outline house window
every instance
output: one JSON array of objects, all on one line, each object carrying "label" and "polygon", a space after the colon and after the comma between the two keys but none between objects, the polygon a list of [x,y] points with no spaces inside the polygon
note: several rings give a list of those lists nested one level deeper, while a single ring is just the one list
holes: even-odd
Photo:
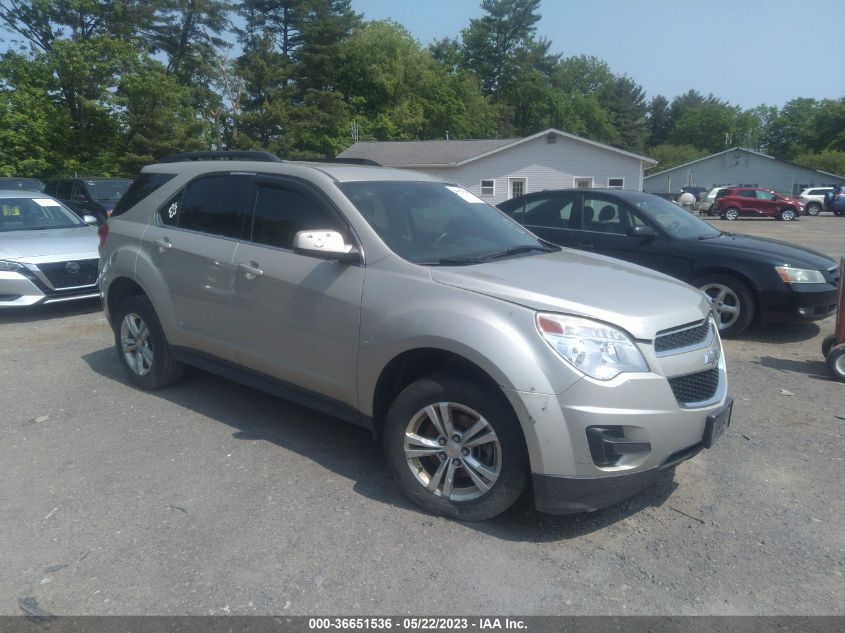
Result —
[{"label": "house window", "polygon": [[615,189],[624,189],[624,178],[608,178],[608,188]]},{"label": "house window", "polygon": [[481,195],[488,196],[495,196],[495,180],[489,179],[491,180],[481,180]]},{"label": "house window", "polygon": [[523,178],[509,178],[510,184],[510,197],[515,198],[520,196],[524,194],[526,190],[526,180]]}]

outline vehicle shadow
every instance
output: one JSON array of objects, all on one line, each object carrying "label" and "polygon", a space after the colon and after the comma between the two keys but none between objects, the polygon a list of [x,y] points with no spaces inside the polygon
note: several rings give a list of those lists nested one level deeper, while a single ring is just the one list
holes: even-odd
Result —
[{"label": "vehicle shadow", "polygon": [[68,302],[7,309],[0,311],[0,324],[9,323],[27,323],[46,320],[63,318],[97,312],[101,312],[103,308],[99,298],[78,300]]},{"label": "vehicle shadow", "polygon": [[[151,392],[151,396],[162,398],[232,428],[234,438],[249,441],[263,440],[297,453],[354,482],[353,491],[369,499],[421,514],[426,513],[409,501],[394,484],[384,463],[380,447],[368,430],[194,368],[189,368],[183,380],[175,386]],[[661,506],[674,491],[673,471],[669,471],[650,487],[628,500],[610,508],[589,514],[561,516],[544,515],[533,510],[527,495],[503,515],[486,522],[459,522],[464,526],[504,540],[515,541],[544,542],[570,539],[594,532],[626,518],[646,508]],[[107,379],[123,383],[134,389],[125,379],[122,366],[112,348],[105,348],[81,357],[92,370]]]},{"label": "vehicle shadow", "polygon": [[772,343],[788,343],[805,341],[817,337],[822,330],[820,326],[816,321],[806,323],[785,323],[771,324],[765,327],[756,325],[750,328],[733,340],[739,340],[751,342]]},{"label": "vehicle shadow", "polygon": [[785,359],[768,356],[763,356],[755,363],[767,368],[775,369],[781,371],[798,373],[815,379],[819,379],[827,381],[836,382],[830,375],[825,363],[821,358],[821,353],[819,350],[819,360],[795,360]]}]

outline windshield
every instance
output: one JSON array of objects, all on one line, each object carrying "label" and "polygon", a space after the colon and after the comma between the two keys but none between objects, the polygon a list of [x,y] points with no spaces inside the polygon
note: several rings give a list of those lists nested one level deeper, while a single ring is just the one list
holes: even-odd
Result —
[{"label": "windshield", "polygon": [[0,178],[0,189],[16,190],[40,192],[44,190],[44,183],[34,179],[16,178]]},{"label": "windshield", "polygon": [[0,198],[0,232],[70,228],[86,225],[72,212],[52,198],[43,198]]},{"label": "windshield", "polygon": [[440,265],[469,264],[517,254],[558,250],[545,244],[498,210],[463,188],[439,182],[399,181],[363,181],[342,183],[338,185],[372,227],[394,252],[405,259],[419,264]]},{"label": "windshield", "polygon": [[132,183],[131,179],[120,179],[116,180],[85,181],[91,195],[95,200],[103,202],[114,202],[118,201]]},{"label": "windshield", "polygon": [[705,239],[719,236],[721,232],[677,205],[656,196],[645,194],[631,194],[629,201],[649,219],[674,238],[679,239]]}]

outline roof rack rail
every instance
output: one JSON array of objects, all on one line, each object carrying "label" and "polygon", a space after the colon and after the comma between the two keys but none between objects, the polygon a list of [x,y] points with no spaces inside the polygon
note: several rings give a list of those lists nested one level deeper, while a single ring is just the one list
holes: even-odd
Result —
[{"label": "roof rack rail", "polygon": [[268,152],[264,151],[248,150],[250,151],[198,151],[173,154],[160,159],[156,162],[161,163],[168,163],[183,162],[203,160],[240,160],[262,162],[283,162],[280,158]]},{"label": "roof rack rail", "polygon": [[376,161],[364,158],[336,158],[310,158],[296,159],[297,162],[307,162],[330,163],[346,164],[361,165],[382,167],[382,165]]}]

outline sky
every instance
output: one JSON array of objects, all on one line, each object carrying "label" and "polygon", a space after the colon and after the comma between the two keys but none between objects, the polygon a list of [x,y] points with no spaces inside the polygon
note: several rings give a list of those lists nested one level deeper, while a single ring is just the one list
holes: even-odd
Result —
[{"label": "sky", "polygon": [[[604,60],[615,74],[627,74],[644,88],[648,99],[660,93],[670,100],[692,88],[748,109],[762,104],[780,106],[796,97],[835,98],[845,97],[845,54],[841,39],[843,0],[542,0],[537,34],[552,41],[551,51],[565,56],[588,54]],[[369,20],[391,19],[405,26],[424,46],[445,36],[457,38],[472,18],[481,17],[481,0],[352,0],[353,9]]]}]

